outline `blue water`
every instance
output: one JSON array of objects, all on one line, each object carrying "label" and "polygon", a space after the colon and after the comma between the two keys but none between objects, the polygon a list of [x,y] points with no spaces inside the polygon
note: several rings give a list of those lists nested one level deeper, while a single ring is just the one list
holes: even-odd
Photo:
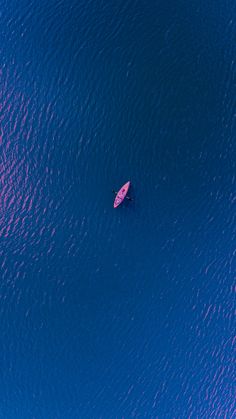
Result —
[{"label": "blue water", "polygon": [[[235,345],[235,293],[234,283],[236,263],[236,188],[236,83],[236,1],[183,0],[155,1],[35,0],[3,1],[0,10],[0,175],[1,184],[0,249],[0,419],[42,419],[201,418],[236,418],[234,377]],[[114,210],[112,189],[117,189],[129,179],[132,183],[130,194],[135,199]]]}]

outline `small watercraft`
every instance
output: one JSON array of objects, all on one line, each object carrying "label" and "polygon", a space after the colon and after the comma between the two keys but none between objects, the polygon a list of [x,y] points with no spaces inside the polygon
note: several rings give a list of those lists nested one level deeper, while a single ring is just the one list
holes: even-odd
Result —
[{"label": "small watercraft", "polygon": [[130,186],[131,181],[127,181],[129,182],[125,183],[117,193],[114,202],[114,208],[116,208],[122,203],[126,196]]}]

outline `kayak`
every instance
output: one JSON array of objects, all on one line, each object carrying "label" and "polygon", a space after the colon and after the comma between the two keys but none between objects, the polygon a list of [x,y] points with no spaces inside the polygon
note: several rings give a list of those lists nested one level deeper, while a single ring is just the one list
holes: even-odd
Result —
[{"label": "kayak", "polygon": [[130,186],[130,181],[128,181],[128,182],[124,184],[118,192],[117,191],[116,197],[114,201],[114,208],[116,208],[122,203],[126,196]]}]

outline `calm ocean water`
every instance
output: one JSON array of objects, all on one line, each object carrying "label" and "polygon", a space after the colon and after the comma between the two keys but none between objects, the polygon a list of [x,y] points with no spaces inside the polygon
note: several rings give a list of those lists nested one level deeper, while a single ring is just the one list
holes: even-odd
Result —
[{"label": "calm ocean water", "polygon": [[[236,5],[234,0],[215,2],[206,0],[112,1],[79,0],[2,1],[0,7],[0,178],[1,182],[0,249],[0,419],[30,419],[213,418],[236,418],[234,375],[235,348],[234,285],[236,262],[236,177],[236,42]],[[129,179],[132,183],[131,194],[135,199],[114,210],[112,188],[117,189]]]}]

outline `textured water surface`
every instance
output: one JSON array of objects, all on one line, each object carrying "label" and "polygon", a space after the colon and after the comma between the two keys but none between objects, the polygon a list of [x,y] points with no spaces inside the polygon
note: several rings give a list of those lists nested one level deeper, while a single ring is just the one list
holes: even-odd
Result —
[{"label": "textured water surface", "polygon": [[[0,224],[0,372],[0,419],[49,418],[235,418],[236,414],[234,379],[235,345],[235,309],[236,227],[235,205],[236,167],[236,84],[236,9],[234,1],[214,2],[199,0],[161,1],[39,1],[1,1],[0,16],[0,162],[1,201]],[[130,179],[132,183],[130,193],[135,199],[114,210],[112,189],[116,189]]]}]

